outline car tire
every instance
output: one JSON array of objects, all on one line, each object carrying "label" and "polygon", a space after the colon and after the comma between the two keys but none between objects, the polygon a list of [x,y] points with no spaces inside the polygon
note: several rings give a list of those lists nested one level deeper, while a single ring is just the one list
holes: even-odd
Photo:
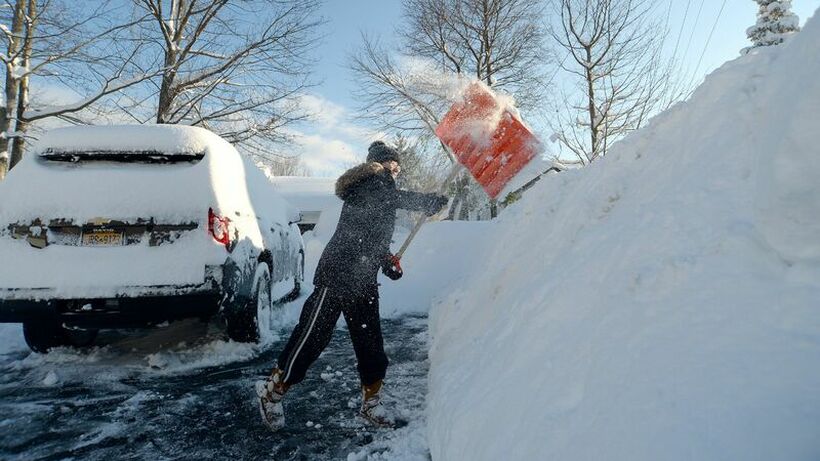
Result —
[{"label": "car tire", "polygon": [[92,345],[96,339],[98,332],[97,330],[71,330],[64,328],[58,320],[40,320],[38,321],[28,321],[23,323],[23,332],[25,341],[31,350],[38,353],[46,353],[56,347],[68,346],[77,348],[88,347]]},{"label": "car tire", "polygon": [[255,342],[260,340],[260,331],[264,335],[270,328],[271,302],[271,291],[270,272],[267,264],[263,262],[258,265],[252,288],[252,296],[245,305],[236,306],[225,311],[226,330],[229,338],[237,342]]},{"label": "car tire", "polygon": [[62,326],[57,321],[28,321],[23,323],[23,331],[25,342],[32,351],[39,353],[46,353],[53,348],[65,345],[65,339]]}]

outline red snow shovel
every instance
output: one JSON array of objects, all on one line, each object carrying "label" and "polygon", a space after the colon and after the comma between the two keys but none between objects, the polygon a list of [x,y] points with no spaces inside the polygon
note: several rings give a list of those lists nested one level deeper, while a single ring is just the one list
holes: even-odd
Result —
[{"label": "red snow shovel", "polygon": [[464,91],[463,100],[455,103],[435,130],[436,135],[454,154],[459,162],[467,168],[491,199],[497,198],[509,181],[527,165],[537,154],[540,148],[538,140],[522,122],[513,108],[504,104],[483,84],[474,82]]},{"label": "red snow shovel", "polygon": [[[463,91],[462,100],[454,104],[436,128],[435,132],[442,144],[458,161],[447,179],[442,183],[439,193],[445,192],[449,184],[457,175],[461,165],[467,168],[491,199],[497,198],[509,181],[525,167],[537,154],[540,148],[539,141],[522,122],[511,106],[505,104],[497,98],[487,86],[479,82],[473,82]],[[397,259],[401,257],[427,218],[422,216],[417,222],[408,238],[396,254]]]}]

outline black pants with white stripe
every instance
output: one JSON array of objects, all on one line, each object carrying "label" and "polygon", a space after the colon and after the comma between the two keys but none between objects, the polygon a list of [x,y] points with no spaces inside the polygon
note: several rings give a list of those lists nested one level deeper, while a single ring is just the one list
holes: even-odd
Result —
[{"label": "black pants with white stripe", "polygon": [[340,312],[344,315],[350,334],[357,359],[360,378],[363,385],[369,386],[384,378],[388,364],[388,359],[384,351],[379,314],[378,291],[376,287],[366,293],[353,295],[324,287],[316,287],[303,306],[299,321],[278,360],[278,368],[283,371],[283,381],[290,386],[303,380],[308,369],[330,342]]}]

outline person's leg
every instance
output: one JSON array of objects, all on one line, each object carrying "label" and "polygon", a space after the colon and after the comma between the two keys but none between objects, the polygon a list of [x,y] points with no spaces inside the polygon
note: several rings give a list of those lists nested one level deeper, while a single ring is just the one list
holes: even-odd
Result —
[{"label": "person's leg", "polygon": [[389,361],[384,351],[383,339],[380,322],[379,311],[378,292],[374,289],[373,292],[359,297],[344,304],[342,309],[350,334],[357,360],[357,365],[362,385],[367,388],[381,383],[385,376]]},{"label": "person's leg", "polygon": [[331,295],[327,288],[317,288],[309,297],[303,307],[299,323],[295,328],[286,346],[280,355],[277,366],[266,380],[256,382],[255,387],[259,402],[260,412],[264,423],[274,432],[285,426],[284,408],[282,402],[288,388],[304,379],[307,369],[319,356],[330,340],[341,309],[339,299]]},{"label": "person's leg", "polygon": [[372,294],[357,299],[343,305],[343,311],[350,333],[357,359],[359,372],[362,385],[362,404],[359,413],[368,423],[381,427],[394,427],[396,422],[382,404],[380,391],[389,361],[384,351],[382,334],[378,309],[378,292],[374,289]]},{"label": "person's leg", "polygon": [[286,388],[302,381],[308,369],[326,347],[332,336],[341,308],[340,299],[325,287],[317,287],[305,303],[301,313],[299,322],[292,333],[288,342],[278,359],[278,368],[281,372],[281,381]]}]

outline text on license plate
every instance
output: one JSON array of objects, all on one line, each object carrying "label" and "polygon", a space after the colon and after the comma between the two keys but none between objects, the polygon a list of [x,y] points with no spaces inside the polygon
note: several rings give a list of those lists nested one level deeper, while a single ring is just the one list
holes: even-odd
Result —
[{"label": "text on license plate", "polygon": [[113,231],[106,231],[102,232],[98,232],[82,233],[82,246],[122,246],[122,233]]}]

